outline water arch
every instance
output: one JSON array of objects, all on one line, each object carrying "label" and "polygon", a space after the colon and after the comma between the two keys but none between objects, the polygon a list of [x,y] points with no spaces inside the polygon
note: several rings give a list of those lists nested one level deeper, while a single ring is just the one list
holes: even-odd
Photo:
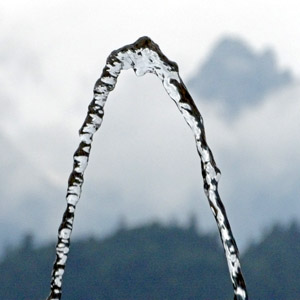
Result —
[{"label": "water arch", "polygon": [[197,149],[201,162],[204,190],[217,224],[227,260],[230,276],[233,286],[235,300],[244,300],[248,299],[246,288],[240,266],[238,249],[227,217],[225,209],[218,192],[218,182],[221,174],[216,164],[212,153],[206,141],[203,119],[192,98],[179,75],[177,64],[169,60],[161,51],[157,44],[147,37],[142,37],[135,42],[112,52],[109,56],[101,76],[97,81],[94,88],[94,97],[88,108],[87,116],[79,132],[80,143],[74,154],[73,169],[69,178],[66,198],[67,204],[58,232],[58,240],[56,248],[56,258],[52,272],[51,291],[48,300],[61,299],[62,278],[67,259],[76,206],[80,198],[84,176],[84,172],[87,166],[94,134],[101,125],[104,114],[104,107],[109,93],[114,89],[121,71],[132,68],[137,76],[141,76],[147,73],[153,73],[160,79],[167,93],[175,103],[189,126],[193,132]]}]

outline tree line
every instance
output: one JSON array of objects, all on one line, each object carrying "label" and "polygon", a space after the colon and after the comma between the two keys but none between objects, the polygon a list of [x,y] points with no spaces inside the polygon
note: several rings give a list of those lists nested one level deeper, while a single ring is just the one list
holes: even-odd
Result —
[{"label": "tree line", "polygon": [[[218,236],[212,233],[206,234],[197,232],[195,225],[185,228],[175,225],[165,225],[154,223],[131,229],[124,228],[103,239],[97,239],[92,237],[72,242],[68,261],[63,282],[63,293],[62,300],[166,300],[191,300],[195,299],[208,300],[228,300],[234,298],[225,259]],[[300,252],[300,232],[299,227],[295,222],[288,226],[277,225],[267,232],[260,242],[250,245],[241,256],[242,266],[251,300],[295,300],[300,299],[300,266],[298,259]],[[45,299],[49,292],[50,276],[55,253],[54,243],[41,247],[34,247],[31,236],[26,236],[18,247],[8,250],[0,264],[0,299],[13,300]]]}]

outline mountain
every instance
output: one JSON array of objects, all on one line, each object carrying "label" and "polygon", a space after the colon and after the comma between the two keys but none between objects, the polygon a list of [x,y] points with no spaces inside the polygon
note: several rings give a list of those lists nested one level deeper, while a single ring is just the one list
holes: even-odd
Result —
[{"label": "mountain", "polygon": [[219,41],[215,46],[204,63],[196,74],[190,81],[188,85],[198,97],[211,101],[217,101],[223,104],[225,110],[231,115],[238,113],[243,107],[255,104],[262,100],[264,96],[288,84],[292,83],[293,79],[291,73],[286,70],[281,70],[278,66],[274,52],[270,49],[260,53],[255,52],[247,43],[240,39],[227,37]]},{"label": "mountain", "polygon": [[[175,225],[164,226],[156,223],[135,228],[129,229],[120,228],[115,234],[102,240],[91,238],[76,241],[72,243],[63,283],[63,300],[78,300],[87,299],[91,300],[130,299],[166,299],[189,299],[194,300],[198,299],[223,300],[232,299],[233,293],[223,251],[220,246],[220,242],[215,234],[200,234],[196,232],[194,227],[186,228],[181,228]],[[297,261],[300,251],[300,231],[298,225],[293,224],[288,227],[276,225],[273,229],[266,233],[259,243],[251,245],[241,257],[242,266],[248,289],[250,299],[263,300],[290,300],[299,299],[300,292],[299,279],[300,267]],[[0,264],[0,299],[45,299],[49,291],[51,269],[55,254],[54,244],[42,247],[35,248],[31,236],[25,236],[18,248],[10,249]]]}]

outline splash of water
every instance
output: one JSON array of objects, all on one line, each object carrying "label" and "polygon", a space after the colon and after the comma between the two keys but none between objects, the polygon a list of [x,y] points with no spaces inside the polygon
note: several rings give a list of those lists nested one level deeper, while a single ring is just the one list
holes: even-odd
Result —
[{"label": "splash of water", "polygon": [[226,213],[225,209],[218,192],[218,182],[221,174],[214,160],[213,155],[206,141],[204,125],[202,117],[179,75],[177,64],[171,61],[163,54],[158,46],[149,37],[142,37],[132,44],[123,47],[111,53],[107,60],[101,76],[97,81],[94,88],[94,97],[88,108],[88,114],[79,132],[80,138],[80,143],[74,155],[73,169],[69,178],[66,198],[67,204],[58,232],[58,241],[56,247],[56,259],[53,267],[50,294],[46,300],[57,300],[61,299],[62,281],[70,245],[70,238],[72,230],[76,206],[80,198],[82,186],[84,179],[84,172],[88,164],[93,136],[102,123],[104,113],[103,109],[109,93],[114,89],[121,70],[132,68],[138,77],[151,72],[160,78],[165,89],[176,105],[193,132],[198,153],[200,157],[205,193],[217,224],[227,260],[230,276],[234,291],[234,300],[244,300],[248,299],[246,288],[241,269],[238,250]]}]

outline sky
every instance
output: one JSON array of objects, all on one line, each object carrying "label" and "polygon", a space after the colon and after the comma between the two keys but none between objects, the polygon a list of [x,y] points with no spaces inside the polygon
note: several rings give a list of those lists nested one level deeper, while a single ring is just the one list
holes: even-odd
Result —
[{"label": "sky", "polygon": [[[39,1],[1,1],[0,6],[0,86],[1,106],[0,135],[3,140],[1,161],[3,190],[1,219],[3,231],[0,236],[6,242],[26,231],[34,231],[39,238],[55,239],[57,228],[65,206],[64,198],[67,181],[72,165],[72,155],[78,144],[78,131],[85,117],[88,105],[92,97],[92,90],[110,52],[145,35],[150,36],[167,56],[178,63],[182,79],[185,83],[195,74],[217,41],[224,36],[235,36],[246,40],[257,52],[270,47],[276,52],[280,67],[291,69],[296,78],[300,76],[299,2],[293,1],[189,1],[182,2],[168,1]],[[96,135],[81,199],[76,216],[74,234],[105,234],[116,226],[120,218],[126,218],[129,224],[138,224],[155,219],[184,222],[188,215],[198,210],[200,226],[212,229],[215,225],[202,190],[200,166],[191,132],[156,78],[147,75],[137,79],[132,72],[128,71],[119,78],[116,90],[110,95],[106,107],[103,125]],[[203,103],[200,109],[205,121],[208,140],[223,174],[220,183],[220,192],[238,240],[244,243],[277,220],[286,221],[298,217],[297,171],[300,164],[297,154],[300,144],[297,134],[300,87],[296,85],[270,96],[260,105],[246,110],[230,124],[220,116],[220,107]],[[281,199],[292,199],[291,206]],[[267,201],[253,202],[260,197]]]}]

